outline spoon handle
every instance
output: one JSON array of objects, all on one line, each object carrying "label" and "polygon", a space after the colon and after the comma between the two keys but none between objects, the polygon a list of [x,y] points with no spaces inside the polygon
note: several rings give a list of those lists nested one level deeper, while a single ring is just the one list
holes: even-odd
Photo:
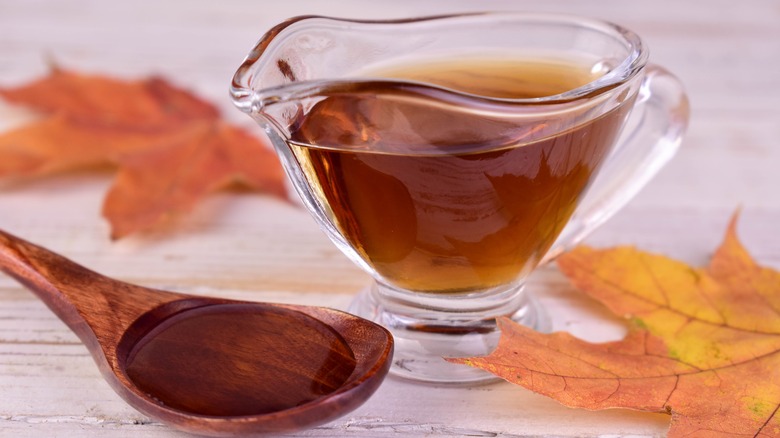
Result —
[{"label": "spoon handle", "polygon": [[152,291],[105,277],[57,254],[0,230],[0,269],[14,278],[33,292],[90,347],[96,338],[101,339],[104,344],[118,342],[121,335],[131,323],[152,306],[180,299],[180,295],[159,291]]}]

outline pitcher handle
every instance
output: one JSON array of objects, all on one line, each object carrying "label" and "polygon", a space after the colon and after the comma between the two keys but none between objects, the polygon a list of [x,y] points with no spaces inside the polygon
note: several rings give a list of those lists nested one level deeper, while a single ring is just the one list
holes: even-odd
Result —
[{"label": "pitcher handle", "polygon": [[613,215],[635,196],[676,153],[688,125],[689,105],[687,97],[679,80],[660,66],[647,65],[645,76],[638,92],[637,100],[627,123],[626,129],[567,225],[540,264],[545,264],[576,245]]}]

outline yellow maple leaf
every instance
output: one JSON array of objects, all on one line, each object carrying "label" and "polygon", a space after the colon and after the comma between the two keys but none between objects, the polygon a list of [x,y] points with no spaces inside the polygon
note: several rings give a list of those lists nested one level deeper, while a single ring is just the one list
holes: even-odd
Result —
[{"label": "yellow maple leaf", "polygon": [[621,408],[670,413],[672,417],[669,436],[780,436],[780,272],[757,265],[736,237],[736,214],[728,227],[725,239],[707,268],[694,268],[681,262],[628,247],[598,250],[582,246],[559,258],[558,266],[576,287],[605,305],[614,313],[625,317],[630,321],[629,334],[620,341],[598,344],[587,343],[566,333],[541,334],[505,319],[498,322],[503,333],[498,348],[489,356],[449,360],[487,370],[509,381],[553,398],[568,406],[590,409]]}]

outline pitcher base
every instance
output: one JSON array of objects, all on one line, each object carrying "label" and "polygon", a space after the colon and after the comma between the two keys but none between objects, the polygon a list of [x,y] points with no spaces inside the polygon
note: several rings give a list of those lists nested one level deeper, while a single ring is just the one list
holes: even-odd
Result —
[{"label": "pitcher base", "polygon": [[498,316],[507,316],[514,321],[542,332],[549,332],[551,328],[550,320],[536,300],[518,287],[511,291],[501,292],[503,298],[500,305],[496,306],[496,300],[487,300],[488,305],[469,312],[424,307],[387,296],[379,285],[374,284],[360,293],[350,305],[349,312],[378,323],[390,330],[395,340],[395,351],[390,374],[415,381],[434,383],[477,384],[499,379],[494,375],[479,369],[445,361],[444,357],[468,357],[488,355],[497,347],[500,334],[495,321]]}]

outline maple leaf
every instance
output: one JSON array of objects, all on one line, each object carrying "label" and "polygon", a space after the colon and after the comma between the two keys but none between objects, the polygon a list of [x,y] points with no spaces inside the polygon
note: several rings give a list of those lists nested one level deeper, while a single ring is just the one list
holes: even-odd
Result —
[{"label": "maple leaf", "polygon": [[622,408],[671,413],[669,436],[780,436],[780,272],[757,265],[736,237],[737,214],[731,220],[724,240],[707,268],[693,268],[681,262],[628,247],[598,250],[582,246],[559,258],[558,265],[575,286],[608,307],[612,312],[629,318],[629,333],[620,341],[598,344],[587,343],[566,333],[541,334],[506,319],[499,320],[502,335],[498,348],[488,356],[447,360],[484,369],[512,382],[559,401],[566,406],[591,409]]},{"label": "maple leaf", "polygon": [[113,224],[112,237],[118,237],[128,234],[138,228],[150,226],[171,215],[188,211],[196,202],[208,193],[235,182],[284,198],[286,193],[280,168],[268,168],[268,162],[275,159],[264,145],[242,130],[223,123],[195,124],[177,140],[173,138],[166,147],[155,148],[144,153],[129,155],[121,160],[121,167],[116,179],[105,200],[103,214]]},{"label": "maple leaf", "polygon": [[156,77],[133,81],[124,81],[96,75],[83,75],[55,68],[49,76],[17,88],[0,88],[0,97],[11,103],[27,106],[42,114],[40,120],[0,135],[0,178],[39,177],[58,172],[109,164],[120,168],[104,204],[103,213],[112,226],[112,238],[118,238],[153,225],[171,216],[189,211],[198,201],[211,192],[238,183],[282,198],[286,196],[283,173],[274,153],[259,139],[221,120],[217,109],[211,104]]}]

